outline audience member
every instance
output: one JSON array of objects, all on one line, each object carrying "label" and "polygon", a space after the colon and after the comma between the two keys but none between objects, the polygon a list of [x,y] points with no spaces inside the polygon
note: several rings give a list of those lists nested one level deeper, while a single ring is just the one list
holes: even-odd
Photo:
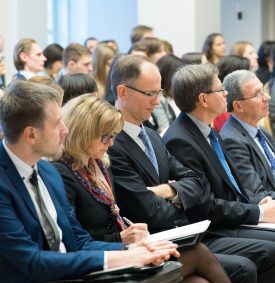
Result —
[{"label": "audience member", "polygon": [[107,77],[109,72],[113,57],[115,56],[115,51],[109,46],[105,44],[98,44],[94,50],[92,55],[93,75],[97,83],[98,89],[98,96],[100,97],[104,97],[105,95],[105,88]]},{"label": "audience member", "polygon": [[67,74],[60,78],[59,82],[58,82],[64,92],[63,104],[67,103],[69,100],[73,98],[87,93],[91,94],[95,96],[97,95],[97,85],[95,81],[90,75],[86,74]]},{"label": "audience member", "polygon": [[247,41],[240,41],[236,42],[232,45],[230,54],[248,58],[250,63],[250,70],[255,72],[257,70],[258,66],[258,56],[254,50],[253,44]]},{"label": "audience member", "polygon": [[130,37],[132,45],[137,42],[141,40],[142,38],[149,37],[154,37],[154,35],[153,28],[145,25],[137,25],[132,29]]},{"label": "audience member", "polygon": [[[261,265],[261,271],[258,270],[258,282],[269,282],[264,264],[261,258],[255,258],[249,251],[251,247],[248,242],[255,246],[253,250],[254,255],[258,254],[257,249],[262,249],[262,244],[274,249],[274,230],[269,231],[243,228],[239,224],[257,224],[261,222],[268,222],[275,223],[274,213],[275,209],[275,201],[268,197],[266,192],[253,195],[247,190],[251,189],[242,183],[234,163],[227,153],[217,132],[209,126],[216,116],[226,111],[226,101],[227,91],[223,88],[218,76],[217,68],[211,64],[203,64],[199,65],[190,65],[180,69],[174,76],[172,87],[176,103],[182,112],[167,131],[163,139],[169,152],[175,156],[182,164],[194,170],[201,179],[205,192],[209,197],[208,217],[212,222],[211,232],[232,238],[228,239],[228,246],[236,241],[239,247],[243,247],[245,254],[249,256],[259,268]],[[210,238],[210,242],[206,241],[210,249],[214,248],[222,252],[224,247],[219,242],[213,243]],[[268,256],[272,266],[270,276],[275,272],[275,259],[272,251]],[[243,156],[239,154],[237,159],[241,160]]]},{"label": "audience member", "polygon": [[184,65],[195,64],[202,64],[207,63],[207,59],[205,54],[200,52],[189,52],[191,53],[186,53],[182,55],[181,59]]},{"label": "audience member", "polygon": [[[248,59],[244,57],[242,57],[235,55],[228,55],[221,58],[221,59],[217,65],[219,72],[218,76],[221,82],[223,82],[224,77],[228,74],[236,70],[243,70],[241,69],[249,70],[249,67],[250,63]],[[229,112],[226,112],[216,117],[213,122],[213,126],[217,132],[221,132],[220,131],[223,125],[228,118],[229,116]]]},{"label": "audience member", "polygon": [[225,55],[225,41],[223,35],[219,33],[212,33],[207,36],[205,41],[203,45],[202,52],[205,54],[208,61],[213,64],[217,64],[221,58]]},{"label": "audience member", "polygon": [[84,45],[84,46],[90,49],[91,53],[91,55],[94,49],[98,43],[98,42],[97,38],[93,37],[89,37],[85,40]]},{"label": "audience member", "polygon": [[153,62],[156,63],[159,59],[167,54],[164,48],[164,44],[163,41],[157,38],[149,37],[147,37],[140,40],[140,43],[145,45],[146,49],[146,54],[149,59]]},{"label": "audience member", "polygon": [[59,71],[63,68],[63,61],[62,54],[64,49],[58,44],[54,43],[47,46],[43,51],[44,56],[47,58],[44,65],[45,69],[45,74],[51,78],[55,80],[57,80],[59,75]]},{"label": "audience member", "polygon": [[16,44],[13,53],[13,58],[15,67],[18,72],[13,76],[12,80],[27,80],[34,76],[36,76],[39,72],[44,70],[44,66],[46,59],[41,48],[35,40],[30,38],[23,38]]},{"label": "audience member", "polygon": [[269,63],[270,71],[271,69],[270,76],[270,80],[264,86],[264,88],[267,94],[269,94],[270,98],[269,107],[269,117],[270,132],[273,136],[274,139],[275,135],[275,44],[274,44],[270,46],[268,59]]},{"label": "audience member", "polygon": [[63,61],[65,70],[65,74],[74,74],[78,73],[89,74],[92,72],[92,63],[91,50],[86,47],[80,44],[76,43],[71,43],[64,49],[63,54]]},{"label": "audience member", "polygon": [[164,48],[164,52],[165,50],[166,54],[170,54],[173,55],[174,53],[172,44],[166,40],[162,40],[163,42]]},{"label": "audience member", "polygon": [[270,192],[271,197],[275,197],[275,180],[274,176],[275,166],[275,144],[273,139],[264,129],[260,129],[257,125],[258,121],[269,114],[269,96],[263,90],[263,85],[253,72],[244,71],[236,71],[228,75],[224,80],[224,85],[228,91],[227,101],[228,109],[232,114],[228,120],[222,128],[221,135],[224,141],[229,155],[237,167],[239,174],[240,180],[244,187],[251,196],[263,195],[266,191]]},{"label": "audience member", "polygon": [[274,45],[275,45],[275,41],[271,41],[267,40],[262,43],[258,50],[258,69],[256,70],[256,74],[259,79],[264,85],[270,80],[270,76],[273,68],[270,56],[270,47]]},{"label": "audience member", "polygon": [[182,62],[179,58],[174,55],[167,54],[160,59],[159,59],[157,63],[158,68],[161,75],[161,87],[163,90],[163,96],[165,97],[169,104],[172,109],[173,110],[169,110],[172,116],[172,118],[171,123],[180,112],[179,108],[175,104],[171,88],[172,78],[177,69],[183,66]]},{"label": "audience member", "polygon": [[117,42],[113,39],[107,39],[109,40],[104,40],[99,42],[99,44],[104,44],[112,48],[116,55],[119,51],[119,47]]},{"label": "audience member", "polygon": [[61,106],[62,106],[63,99],[64,93],[63,89],[61,88],[55,80],[50,78],[51,77],[41,76],[35,76],[28,80],[31,82],[43,84],[51,87],[56,90],[58,94],[57,101],[58,105]]},{"label": "audience member", "polygon": [[153,263],[158,264],[168,259],[170,255],[178,257],[179,253],[175,249],[176,245],[169,242],[163,243],[148,243],[142,242],[131,249],[124,251],[125,245],[121,243],[110,243],[94,241],[75,219],[73,208],[69,205],[62,180],[58,172],[54,166],[40,158],[44,156],[54,156],[61,153],[62,142],[68,131],[60,118],[60,108],[56,101],[58,95],[54,89],[48,86],[25,81],[19,81],[11,84],[8,90],[1,99],[0,106],[0,118],[4,135],[4,139],[0,146],[0,190],[1,208],[0,219],[1,223],[0,276],[7,282],[32,282],[49,281],[68,278],[74,278],[89,272],[128,264],[141,265]]},{"label": "audience member", "polygon": [[138,41],[139,42],[134,43],[130,48],[128,52],[128,54],[144,56],[144,57],[148,57],[147,55],[148,49],[147,45],[142,42]]},{"label": "audience member", "polygon": [[[122,113],[125,120],[123,131],[119,133],[109,151],[111,159],[111,170],[114,177],[114,187],[116,198],[122,214],[135,222],[146,222],[150,232],[158,232],[176,226],[181,226],[193,221],[200,219],[202,214],[207,217],[205,209],[211,201],[211,195],[206,191],[209,187],[201,187],[200,178],[192,171],[181,165],[163,146],[159,136],[152,130],[143,127],[142,122],[150,117],[154,107],[159,104],[158,96],[160,92],[161,82],[161,77],[157,67],[145,57],[128,55],[117,59],[111,74],[113,91],[117,97],[116,106]],[[208,242],[213,252],[221,251],[224,255],[217,255],[230,276],[232,282],[257,282],[256,267],[257,266],[259,277],[266,275],[271,277],[275,270],[275,247],[273,243],[257,240],[223,237],[208,234]],[[215,211],[214,215],[217,219],[223,211]],[[234,212],[231,221],[238,216]],[[248,258],[255,262],[254,265]],[[205,193],[201,194],[203,188]]]}]

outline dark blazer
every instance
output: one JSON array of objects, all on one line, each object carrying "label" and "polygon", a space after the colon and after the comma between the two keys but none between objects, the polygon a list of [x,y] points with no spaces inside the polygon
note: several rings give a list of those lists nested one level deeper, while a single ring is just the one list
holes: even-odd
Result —
[{"label": "dark blazer", "polygon": [[[224,125],[220,134],[223,139],[229,155],[236,165],[240,176],[240,180],[244,187],[250,198],[255,198],[261,199],[267,195],[271,195],[275,199],[275,179],[271,168],[264,154],[254,140],[238,121],[232,116],[231,116]],[[270,148],[275,152],[275,144],[273,139],[263,128],[262,131]]]},{"label": "dark blazer", "polygon": [[[127,217],[134,222],[146,222],[150,231],[155,232],[178,226],[187,225],[189,221],[202,219],[200,215],[204,215],[203,208],[197,209],[203,200],[202,190],[200,180],[194,172],[184,167],[172,156],[168,152],[163,145],[159,136],[153,129],[145,128],[150,139],[155,152],[159,169],[159,177],[151,162],[141,148],[137,145],[135,141],[123,131],[115,139],[114,144],[109,151],[111,159],[111,169],[114,179],[114,188],[118,204],[121,210],[121,214]],[[178,208],[170,201],[157,196],[151,191],[147,189],[147,186],[154,186],[162,184],[167,184],[171,180],[177,180],[170,185],[177,191],[179,199],[183,208]]]},{"label": "dark blazer", "polygon": [[88,231],[94,239],[109,242],[121,242],[120,232],[120,228],[116,221],[116,217],[112,216],[109,206],[100,202],[94,198],[85,190],[81,184],[74,175],[72,171],[63,163],[59,162],[55,162],[54,164],[58,170],[62,177],[69,200],[71,204],[75,209],[76,217],[84,229]]},{"label": "dark blazer", "polygon": [[[259,217],[259,209],[257,205],[244,203],[242,201],[242,196],[236,192],[220,162],[215,152],[193,121],[186,115],[186,114],[181,113],[166,132],[163,138],[163,141],[167,148],[183,165],[188,167],[195,171],[200,177],[202,181],[204,189],[211,191],[209,198],[209,212],[208,216],[212,221],[215,226],[212,225],[212,230],[217,232],[217,227],[222,228],[228,226],[235,226],[241,224],[257,224]],[[233,174],[241,189],[243,194],[247,196],[239,182],[236,169],[231,161],[225,151],[225,156]],[[227,230],[224,235],[229,235]],[[223,146],[220,140],[222,148]]]},{"label": "dark blazer", "polygon": [[69,205],[62,180],[55,167],[47,162],[42,160],[38,162],[38,171],[49,192],[57,213],[57,222],[62,231],[64,244],[68,253],[64,254],[50,251],[37,215],[35,208],[28,192],[16,168],[6,152],[1,142],[0,145],[0,278],[6,282],[17,282],[19,283],[48,281],[61,278],[75,277],[93,270],[99,270],[103,268],[103,258],[104,250],[117,249],[123,249],[124,245],[119,243],[109,243],[93,241],[88,233],[80,227],[79,223],[75,219],[72,207]]}]

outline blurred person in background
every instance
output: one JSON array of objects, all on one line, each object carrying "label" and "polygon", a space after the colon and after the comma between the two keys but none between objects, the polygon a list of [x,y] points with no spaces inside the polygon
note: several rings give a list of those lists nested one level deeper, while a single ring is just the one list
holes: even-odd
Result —
[{"label": "blurred person in background", "polygon": [[207,36],[205,41],[203,45],[202,51],[206,56],[208,61],[213,64],[217,64],[221,58],[225,55],[225,49],[226,47],[224,38],[222,34],[218,33],[212,33]]}]

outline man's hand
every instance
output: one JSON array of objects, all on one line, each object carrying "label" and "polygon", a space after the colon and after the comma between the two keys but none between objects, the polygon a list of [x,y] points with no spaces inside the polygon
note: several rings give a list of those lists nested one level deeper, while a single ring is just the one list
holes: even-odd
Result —
[{"label": "man's hand", "polygon": [[160,185],[151,187],[147,187],[147,189],[152,191],[156,195],[165,199],[170,199],[174,198],[177,194],[177,193],[174,188],[173,188],[168,184],[162,184]]}]

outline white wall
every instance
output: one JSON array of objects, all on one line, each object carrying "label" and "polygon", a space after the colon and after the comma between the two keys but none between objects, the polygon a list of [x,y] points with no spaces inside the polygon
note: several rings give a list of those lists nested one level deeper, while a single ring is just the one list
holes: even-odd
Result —
[{"label": "white wall", "polygon": [[3,36],[5,41],[5,52],[7,72],[6,78],[8,82],[11,77],[16,71],[13,64],[12,55],[13,49],[18,40],[25,37],[29,37],[33,38],[43,47],[47,45],[47,0],[4,0],[0,0],[0,32]]}]

